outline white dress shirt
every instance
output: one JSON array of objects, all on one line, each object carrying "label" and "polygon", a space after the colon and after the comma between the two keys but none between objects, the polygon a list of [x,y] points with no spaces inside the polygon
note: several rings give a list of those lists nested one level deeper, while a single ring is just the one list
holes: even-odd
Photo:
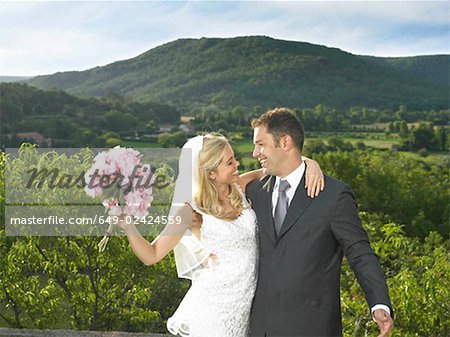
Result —
[{"label": "white dress shirt", "polygon": [[305,163],[303,161],[299,166],[285,177],[281,178],[277,176],[276,179],[272,195],[272,214],[274,217],[277,202],[278,198],[278,188],[281,179],[287,180],[290,186],[286,191],[287,201],[289,206],[293,198],[296,190],[304,174],[306,167]]},{"label": "white dress shirt", "polygon": [[[277,176],[276,177],[275,183],[272,195],[272,214],[274,217],[277,202],[278,198],[278,188],[281,179],[287,180],[290,186],[286,191],[287,201],[289,206],[301,181],[305,172],[306,168],[305,162],[303,160],[300,165],[285,177],[281,178]],[[373,316],[374,311],[378,309],[382,309],[386,311],[390,316],[390,308],[383,304],[377,304],[371,308],[371,312]]]}]

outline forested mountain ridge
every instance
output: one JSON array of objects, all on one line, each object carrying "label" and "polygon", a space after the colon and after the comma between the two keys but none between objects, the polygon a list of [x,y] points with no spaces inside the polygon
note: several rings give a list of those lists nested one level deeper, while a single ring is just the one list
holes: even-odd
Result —
[{"label": "forested mountain ridge", "polygon": [[448,88],[450,79],[450,55],[427,55],[423,56],[403,57],[384,57],[362,56],[365,59],[373,62],[377,64],[387,66],[393,69],[399,70],[412,75],[423,81],[428,81],[435,84],[445,86]]},{"label": "forested mountain ridge", "polygon": [[152,102],[141,103],[132,101],[128,101],[119,96],[110,95],[100,99],[76,97],[58,89],[42,90],[24,83],[0,83],[0,145],[7,144],[11,147],[18,146],[9,138],[19,132],[37,132],[54,140],[53,144],[58,147],[103,146],[107,138],[119,137],[116,133],[129,133],[133,130],[145,130],[149,132],[157,125],[166,124],[177,124],[180,118],[180,114],[176,107]]},{"label": "forested mountain ridge", "polygon": [[[379,108],[393,107],[403,104],[413,109],[445,108],[449,106],[448,84],[434,81],[405,65],[408,60],[380,61],[380,58],[357,56],[338,49],[301,42],[278,40],[262,36],[223,38],[181,39],[154,48],[134,58],[83,71],[64,72],[32,78],[28,83],[45,89],[56,87],[65,90],[72,94],[84,96],[101,96],[114,93],[140,101],[156,101],[173,104],[186,109],[205,108],[227,108],[238,105],[247,106],[280,106],[312,107],[320,103],[339,108],[345,108],[358,105]],[[434,60],[434,55],[415,63],[419,66]]]},{"label": "forested mountain ridge", "polygon": [[1,76],[0,74],[0,83],[3,82],[11,82],[24,81],[31,78],[31,76]]}]

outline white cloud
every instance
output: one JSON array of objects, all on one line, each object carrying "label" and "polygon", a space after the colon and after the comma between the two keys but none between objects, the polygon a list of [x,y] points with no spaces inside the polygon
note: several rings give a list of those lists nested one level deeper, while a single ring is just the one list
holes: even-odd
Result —
[{"label": "white cloud", "polygon": [[448,1],[411,1],[407,2],[393,1],[356,1],[338,2],[334,1],[248,2],[151,2],[128,1],[121,2],[40,2],[2,3],[0,7],[0,44],[2,48],[0,56],[0,75],[33,75],[58,71],[79,70],[133,57],[153,47],[179,38],[220,37],[230,37],[246,35],[266,35],[277,38],[321,44],[358,54],[389,56],[446,53],[450,53],[448,16],[450,7]]}]

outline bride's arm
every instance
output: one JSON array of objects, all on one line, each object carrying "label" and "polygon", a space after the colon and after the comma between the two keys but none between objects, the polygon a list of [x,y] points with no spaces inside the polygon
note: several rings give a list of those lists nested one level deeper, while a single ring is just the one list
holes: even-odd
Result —
[{"label": "bride's arm", "polygon": [[307,191],[308,196],[312,198],[319,195],[320,192],[324,190],[325,185],[325,181],[323,173],[318,163],[312,159],[302,156],[302,160],[306,163],[305,178],[305,187]]},{"label": "bride's arm", "polygon": [[186,204],[179,209],[176,214],[175,217],[179,216],[181,220],[179,224],[173,224],[169,225],[150,243],[140,234],[133,221],[129,225],[125,219],[119,220],[119,227],[124,231],[135,254],[145,265],[149,266],[158,262],[162,259],[178,244],[185,232],[190,226],[189,220],[192,216],[192,210],[190,206]]},{"label": "bride's arm", "polygon": [[245,192],[246,185],[250,182],[256,179],[260,179],[264,176],[263,169],[257,169],[259,170],[254,170],[244,173],[239,176],[239,180],[238,183],[242,190],[243,191]]},{"label": "bride's arm", "polygon": [[[309,158],[302,156],[302,160],[305,161],[306,166],[305,177],[305,186],[307,189],[308,196],[313,197],[319,195],[320,191],[323,191],[325,186],[324,177],[322,170],[317,162]],[[239,184],[242,190],[245,191],[246,185],[250,182],[256,179],[260,179],[264,176],[263,169],[259,169],[257,170],[253,170],[240,175],[239,178]]]}]

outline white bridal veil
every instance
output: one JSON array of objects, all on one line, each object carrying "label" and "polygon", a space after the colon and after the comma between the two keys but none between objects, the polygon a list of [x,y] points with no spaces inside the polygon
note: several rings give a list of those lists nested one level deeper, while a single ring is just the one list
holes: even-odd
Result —
[{"label": "white bridal veil", "polygon": [[[176,216],[181,208],[186,203],[193,205],[194,196],[198,191],[199,187],[198,178],[198,170],[199,154],[203,147],[204,136],[197,136],[188,140],[182,148],[179,161],[179,171],[175,186],[174,194],[169,215]],[[179,278],[193,279],[197,271],[207,268],[207,260],[211,253],[196,236],[192,234],[190,227],[191,222],[191,218],[182,220],[186,221],[190,224],[185,228],[183,237],[174,249],[177,270]]]}]

